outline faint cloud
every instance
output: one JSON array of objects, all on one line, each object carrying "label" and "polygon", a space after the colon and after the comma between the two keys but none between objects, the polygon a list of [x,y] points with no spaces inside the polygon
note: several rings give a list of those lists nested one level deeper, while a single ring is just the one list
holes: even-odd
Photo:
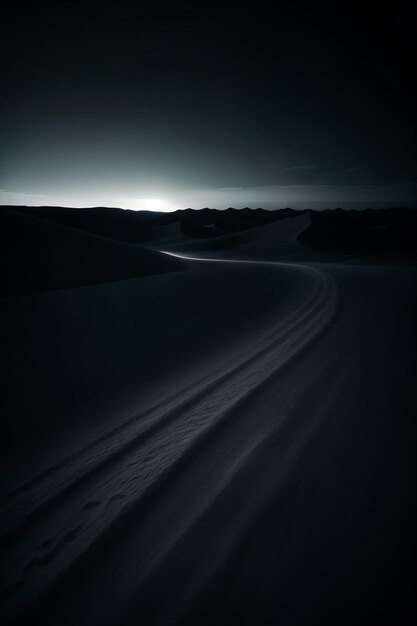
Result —
[{"label": "faint cloud", "polygon": [[15,197],[20,197],[24,199],[27,198],[34,198],[32,197],[41,198],[50,198],[51,196],[49,195],[37,193],[16,192],[1,188],[0,191],[0,197],[10,198]]},{"label": "faint cloud", "polygon": [[5,189],[0,189],[0,204],[7,205],[37,205],[46,203],[50,203],[56,199],[52,196],[46,194],[36,193],[16,192]]}]

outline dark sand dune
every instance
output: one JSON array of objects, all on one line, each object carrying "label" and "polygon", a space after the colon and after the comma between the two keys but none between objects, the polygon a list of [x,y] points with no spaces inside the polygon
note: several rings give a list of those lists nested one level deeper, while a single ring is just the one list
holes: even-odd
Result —
[{"label": "dark sand dune", "polygon": [[[262,296],[258,282],[268,278],[285,299],[269,311],[270,321],[262,324],[262,335],[255,334],[250,322],[251,313],[257,313],[255,327],[259,333],[259,308],[249,309],[237,322],[234,333],[239,342],[234,349],[228,348],[224,329],[234,328],[233,299],[219,313],[202,306],[197,333],[204,329],[205,319],[215,326],[216,332],[210,336],[211,344],[217,344],[216,360],[207,366],[196,379],[196,370],[192,376],[183,377],[186,386],[180,394],[178,387],[164,399],[160,389],[158,404],[140,409],[139,401],[132,419],[108,422],[109,436],[103,437],[103,422],[99,422],[100,435],[79,455],[67,454],[68,463],[52,463],[53,471],[48,466],[39,471],[37,481],[21,479],[4,499],[2,536],[5,548],[3,556],[13,565],[17,583],[23,585],[18,597],[19,602],[31,600],[34,594],[45,591],[58,574],[69,567],[100,535],[118,521],[123,510],[136,504],[175,468],[180,466],[185,454],[194,453],[194,444],[211,433],[223,420],[231,408],[241,403],[249,392],[271,375],[271,371],[281,367],[297,352],[328,322],[333,313],[335,295],[333,281],[310,270],[303,270],[272,268],[266,274],[255,269],[248,284],[256,282],[257,304],[268,305],[267,292]],[[59,555],[51,560],[51,567],[37,567],[37,549],[52,533],[52,544],[60,543]],[[175,368],[184,368],[185,357],[176,335],[171,340],[170,350],[167,355],[172,369],[175,354]],[[205,297],[212,299],[220,287],[221,276],[217,276],[210,289],[209,277],[199,273],[199,280],[205,282]],[[96,494],[91,501],[101,500],[110,488],[110,509],[90,506],[86,491]],[[130,467],[142,468],[148,479],[137,482],[129,477]],[[238,282],[241,268],[224,268],[228,281]],[[78,532],[79,523],[74,524],[74,512],[81,510],[86,532]],[[63,538],[76,529],[79,543],[76,537],[67,546]],[[80,441],[79,426],[71,424],[73,436]],[[192,339],[192,318],[188,317],[187,338]],[[58,527],[68,529],[61,538],[55,534]],[[193,293],[191,283],[184,295],[185,300]],[[34,458],[29,472],[36,475]],[[63,424],[67,431],[65,438],[68,447],[68,425]],[[142,346],[140,357],[147,357]],[[143,376],[138,372],[137,385]],[[28,562],[26,556],[30,551],[32,555]],[[153,450],[156,442],[160,452]],[[164,379],[163,372],[159,372],[159,378]],[[178,331],[179,319],[175,326]]]},{"label": "dark sand dune", "polygon": [[[21,428],[25,427],[30,435],[26,441],[25,458],[34,450],[33,436],[44,449],[50,441],[41,442],[52,429],[55,436],[64,441],[79,428],[91,427],[81,410],[86,400],[105,398],[97,410],[99,420],[103,420],[103,410],[111,421],[116,418],[106,405],[107,391],[111,399],[121,394],[123,410],[136,412],[136,403],[153,402],[169,390],[173,392],[181,381],[189,383],[204,376],[207,362],[215,367],[218,352],[227,355],[242,351],[243,345],[258,337],[260,326],[263,333],[276,323],[276,319],[304,300],[306,277],[294,275],[294,270],[279,271],[274,267],[261,271],[257,268],[227,267],[220,272],[211,264],[207,263],[197,269],[96,285],[38,293],[25,297],[23,307],[21,296],[4,298],[1,313],[4,332],[2,357],[4,367],[9,370],[10,384],[3,390],[2,401],[3,422],[8,428],[7,439],[3,440],[2,455],[7,455],[8,445],[13,439],[12,454],[15,445],[19,444]],[[249,292],[254,299],[242,309],[242,302]],[[220,290],[226,295],[220,301],[215,297]],[[201,360],[203,368],[196,367]]]},{"label": "dark sand dune", "polygon": [[[416,433],[415,412],[417,273],[411,262],[414,243],[398,220],[391,248],[385,240],[366,239],[370,215],[360,225],[356,243],[350,228],[339,248],[328,243],[346,217],[322,218],[333,222],[333,229],[318,232],[311,213],[241,229],[225,235],[168,243],[180,230],[179,222],[156,219],[167,252],[207,258],[182,261],[187,270],[2,299],[3,359],[8,372],[3,393],[0,489],[0,614],[5,623],[39,624],[252,625],[412,624],[415,620],[416,546]],[[207,211],[195,223],[205,229],[216,223]],[[381,231],[386,214],[375,217],[371,227]]]},{"label": "dark sand dune", "polygon": [[153,226],[152,236],[152,240],[147,244],[158,249],[164,245],[177,244],[187,240],[188,238],[181,227],[180,221],[175,223],[158,226],[159,225]]},{"label": "dark sand dune", "polygon": [[131,243],[139,243],[148,240],[153,237],[153,230],[147,226],[157,218],[157,214],[147,211],[133,211],[114,208],[96,207],[82,210],[62,207],[13,207],[17,210],[28,215],[42,218],[60,224],[110,238]]},{"label": "dark sand dune", "polygon": [[111,281],[138,276],[150,275],[179,270],[184,268],[184,263],[178,260],[169,259],[158,252],[144,249],[61,225],[57,223],[3,207],[0,212],[0,262],[3,268],[1,276],[0,295],[15,295],[45,290],[58,289]]},{"label": "dark sand dune", "polygon": [[205,241],[190,238],[178,245],[175,243],[166,248],[167,250],[199,256],[206,254],[228,258],[263,260],[333,261],[344,261],[354,258],[387,254],[396,255],[398,261],[413,258],[417,245],[417,213],[410,210],[360,211],[287,212],[283,210],[280,218],[265,224],[253,219],[252,226],[233,233],[209,238]]},{"label": "dark sand dune", "polygon": [[335,211],[311,212],[311,222],[309,227],[299,235],[299,241],[307,247],[338,254],[363,255],[381,254],[416,249],[417,245],[417,211],[404,209],[400,210],[390,209],[383,211],[344,211],[340,209]]},{"label": "dark sand dune", "polygon": [[298,260],[316,258],[322,258],[323,254],[318,254],[313,250],[309,250],[298,241],[299,234],[309,227],[311,221],[308,214],[303,214],[297,217],[281,220],[274,223],[260,226],[231,234],[210,238],[204,241],[198,240],[188,241],[164,247],[166,251],[175,253],[200,257],[208,256],[218,258],[248,260],[272,260],[296,258]]},{"label": "dark sand dune", "polygon": [[55,207],[13,207],[13,210],[83,231],[130,243],[144,244],[150,247],[156,247],[163,242],[167,245],[181,244],[182,251],[193,251],[240,250],[243,259],[245,255],[266,260],[295,254],[300,255],[301,249],[294,247],[294,241],[289,241],[288,236],[292,237],[292,228],[288,223],[293,219],[297,220],[298,243],[303,246],[305,260],[323,259],[344,260],[348,257],[400,253],[417,249],[417,219],[415,211],[407,209],[345,211],[340,209],[319,211],[283,209],[274,211],[244,209],[238,210],[232,208],[222,211],[207,208],[200,211],[189,209],[166,213],[139,212],[110,208],[93,208],[84,210]]}]

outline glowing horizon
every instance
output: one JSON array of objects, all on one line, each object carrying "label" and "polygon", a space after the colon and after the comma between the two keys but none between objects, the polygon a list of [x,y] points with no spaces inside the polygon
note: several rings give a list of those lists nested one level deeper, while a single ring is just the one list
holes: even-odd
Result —
[{"label": "glowing horizon", "polygon": [[207,207],[225,209],[229,207],[242,208],[247,207],[273,209],[291,207],[299,209],[337,207],[350,208],[371,206],[408,206],[416,209],[417,186],[414,182],[403,184],[371,185],[283,185],[189,189],[170,188],[161,185],[164,194],[146,192],[142,193],[130,189],[126,195],[118,189],[111,192],[107,190],[100,193],[83,191],[75,192],[65,190],[48,193],[40,193],[27,191],[17,192],[6,189],[0,189],[0,205],[53,206],[60,206],[72,208],[105,207],[139,211],[172,212],[190,207],[198,210]]}]

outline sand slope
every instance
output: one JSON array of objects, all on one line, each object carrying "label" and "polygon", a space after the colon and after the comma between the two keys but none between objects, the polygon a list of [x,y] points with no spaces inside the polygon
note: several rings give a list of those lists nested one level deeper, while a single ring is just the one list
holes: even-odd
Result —
[{"label": "sand slope", "polygon": [[184,269],[184,265],[181,261],[166,257],[155,251],[148,250],[65,226],[11,209],[2,208],[0,212],[0,260],[3,270],[1,274],[0,295],[14,295],[46,290],[74,287],[87,284],[106,282],[137,276],[156,274]]},{"label": "sand slope", "polygon": [[[95,285],[3,298],[2,319],[4,365],[9,364],[7,384],[2,395],[3,430],[0,491],[0,614],[5,622],[56,624],[224,624],[408,624],[415,619],[414,585],[416,580],[415,491],[416,400],[413,390],[416,367],[416,267],[390,264],[386,254],[350,257],[345,250],[322,253],[303,244],[301,235],[309,229],[311,216],[303,215],[193,244],[192,260],[178,260],[186,270]],[[186,256],[186,242],[169,246],[170,253]],[[179,233],[164,225],[166,238]],[[169,264],[177,258],[164,255]]]},{"label": "sand slope", "polygon": [[323,258],[323,253],[319,254],[313,250],[309,250],[298,241],[298,235],[310,226],[311,220],[307,213],[294,218],[289,218],[270,224],[260,226],[240,232],[208,239],[204,241],[189,241],[178,244],[169,245],[164,247],[165,251],[175,252],[179,254],[192,255],[199,257],[209,256],[213,258],[219,258],[245,260],[264,260],[293,259],[302,260]]}]

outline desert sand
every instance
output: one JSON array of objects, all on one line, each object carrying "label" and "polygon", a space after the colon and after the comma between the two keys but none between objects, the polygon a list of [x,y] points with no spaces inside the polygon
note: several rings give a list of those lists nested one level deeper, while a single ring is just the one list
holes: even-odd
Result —
[{"label": "desert sand", "polygon": [[0,615],[3,623],[67,625],[84,624],[202,625],[411,624],[415,620],[416,424],[416,292],[415,217],[411,211],[343,212],[184,211],[166,215],[93,209],[2,207],[1,357],[2,367],[0,466]]}]

